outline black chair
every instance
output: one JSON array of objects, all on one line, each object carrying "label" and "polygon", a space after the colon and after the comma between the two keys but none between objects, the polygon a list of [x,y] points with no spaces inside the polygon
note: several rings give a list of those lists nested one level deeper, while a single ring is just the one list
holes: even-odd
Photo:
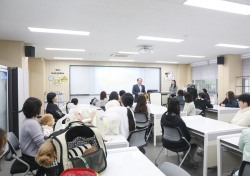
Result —
[{"label": "black chair", "polygon": [[129,143],[129,147],[135,146],[138,147],[145,155],[145,151],[143,147],[147,145],[146,136],[146,134],[148,127],[140,129],[137,129],[131,132],[130,133],[127,139],[127,140]]},{"label": "black chair", "polygon": [[148,114],[142,113],[136,113],[135,111],[134,116],[136,124],[136,129],[141,129],[147,127],[148,127],[146,134],[146,141],[148,141],[148,139],[151,133],[153,128],[153,124],[151,124],[147,115]]},{"label": "black chair", "polygon": [[[178,127],[171,127],[161,126],[162,128],[162,148],[157,156],[155,160],[155,164],[157,167],[157,160],[161,153],[163,149],[164,148],[177,153],[178,157],[178,161],[180,161],[179,167],[180,165],[180,168],[182,164],[188,155],[189,155],[194,162],[195,164],[195,162],[194,158],[190,155],[191,145],[186,139],[183,135],[181,131]],[[181,159],[180,155],[179,157],[179,152],[183,152],[184,154],[183,158]]]},{"label": "black chair", "polygon": [[239,175],[237,176],[249,176],[250,174],[250,162],[246,161],[242,161],[239,171]]},{"label": "black chair", "polygon": [[8,161],[12,161],[14,158],[15,160],[12,165],[10,170],[10,174],[12,175],[17,174],[24,173],[24,176],[28,174],[28,173],[34,175],[31,171],[37,169],[35,168],[31,168],[29,164],[22,159],[22,157],[18,157],[16,151],[20,149],[20,144],[17,138],[13,132],[9,132],[7,135],[8,143],[9,147],[9,151],[5,154],[5,160]]}]

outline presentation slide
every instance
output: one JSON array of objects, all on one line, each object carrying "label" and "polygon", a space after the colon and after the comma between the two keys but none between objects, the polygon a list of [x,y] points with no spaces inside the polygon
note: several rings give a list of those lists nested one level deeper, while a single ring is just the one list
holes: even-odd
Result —
[{"label": "presentation slide", "polygon": [[102,91],[106,91],[108,95],[111,91],[117,91],[124,90],[127,92],[132,92],[132,86],[137,83],[137,78],[143,78],[143,84],[146,88],[146,90],[151,89],[156,89],[160,91],[160,86],[161,72],[160,68],[150,68],[128,67],[116,67],[94,66],[70,66],[70,74],[69,78],[70,84],[70,95],[94,94],[98,94]]}]

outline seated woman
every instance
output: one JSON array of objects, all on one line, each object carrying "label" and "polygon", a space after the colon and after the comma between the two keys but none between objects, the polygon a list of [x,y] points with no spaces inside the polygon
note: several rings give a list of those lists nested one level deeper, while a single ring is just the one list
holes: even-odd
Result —
[{"label": "seated woman", "polygon": [[[189,133],[188,129],[185,123],[180,116],[180,109],[178,100],[173,98],[174,99],[171,99],[168,105],[167,112],[164,113],[161,118],[161,123],[163,126],[170,127],[178,127],[181,131],[183,135],[186,139],[187,141],[191,143],[191,146],[190,154],[193,158],[197,149],[197,145],[196,144],[192,144],[193,142],[190,142],[191,141],[191,137]],[[193,161],[191,157],[188,155],[184,162],[193,164],[195,163],[190,163]],[[187,144],[182,144],[185,145]],[[178,145],[180,145],[179,143]]]},{"label": "seated woman", "polygon": [[213,105],[208,102],[205,98],[205,94],[204,93],[200,93],[199,92],[198,97],[195,101],[194,99],[195,108],[202,110],[203,115],[205,115],[205,109],[208,108],[213,108]]},{"label": "seated woman", "polygon": [[[104,122],[105,120],[108,124],[107,123],[106,127],[111,125],[110,129],[114,129],[118,128],[119,130],[119,132],[118,133],[122,135],[126,138],[128,137],[130,132],[134,130],[135,130],[135,123],[133,110],[131,109],[133,104],[134,99],[132,94],[130,93],[125,93],[122,97],[122,105],[124,106],[118,106],[109,108],[105,111],[104,116]],[[112,126],[113,125],[119,125],[117,126]],[[114,121],[115,123],[112,122]]]},{"label": "seated woman", "polygon": [[135,107],[134,110],[135,113],[145,113],[148,117],[149,120],[150,118],[150,109],[148,105],[147,104],[146,99],[144,95],[139,95],[137,99],[137,102]]},{"label": "seated woman", "polygon": [[107,96],[105,91],[102,91],[100,94],[100,100],[96,101],[95,105],[99,107],[105,107],[105,106],[108,101]]},{"label": "seated woman", "polygon": [[204,94],[204,99],[208,101],[210,104],[211,102],[210,97],[206,89],[204,87],[202,90],[205,95]]},{"label": "seated woman", "polygon": [[109,96],[109,101],[106,103],[105,108],[106,110],[112,107],[120,106],[120,104],[118,100],[119,100],[119,97],[117,92],[116,91],[112,91]]},{"label": "seated woman", "polygon": [[195,106],[193,100],[192,102],[192,97],[190,93],[189,92],[185,92],[184,96],[185,100],[185,102],[184,106],[183,111],[187,112],[187,116],[192,116],[196,114]]},{"label": "seated woman", "polygon": [[184,98],[184,91],[180,89],[179,91],[178,89],[177,96],[173,97],[178,100],[180,106],[183,105],[183,107],[185,103]]},{"label": "seated woman", "polygon": [[219,104],[220,106],[225,107],[233,107],[238,108],[239,106],[238,107],[238,102],[236,98],[235,97],[234,92],[230,91],[229,90],[226,94],[226,97],[224,101]]},{"label": "seated woman", "polygon": [[120,90],[119,93],[119,100],[118,100],[120,103],[121,105],[121,99],[122,95],[126,93],[125,90]]},{"label": "seated woman", "polygon": [[24,103],[22,108],[22,112],[23,112],[26,118],[24,120],[21,126],[20,137],[19,142],[20,140],[20,146],[23,160],[27,162],[32,168],[37,168],[38,170],[36,174],[37,175],[41,174],[42,171],[38,165],[35,161],[35,157],[37,153],[39,148],[44,142],[44,137],[41,126],[38,122],[37,117],[40,113],[42,104],[40,100],[36,98],[32,97],[29,97]]},{"label": "seated woman", "polygon": [[56,94],[52,92],[51,92],[47,94],[47,101],[48,103],[46,109],[46,113],[52,114],[55,120],[55,122],[58,122],[56,121],[65,115],[66,114],[63,114],[61,110],[59,108],[55,103],[57,101]]}]

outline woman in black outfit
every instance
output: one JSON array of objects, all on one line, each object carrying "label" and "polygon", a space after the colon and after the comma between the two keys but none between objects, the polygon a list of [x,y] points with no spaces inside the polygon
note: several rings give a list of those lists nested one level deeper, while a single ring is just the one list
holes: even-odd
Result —
[{"label": "woman in black outfit", "polygon": [[62,112],[56,104],[53,103],[56,102],[57,98],[56,100],[56,94],[52,92],[51,92],[47,94],[47,101],[48,103],[46,109],[46,113],[52,114],[55,120],[55,122],[65,115],[65,114],[62,113]]},{"label": "woman in black outfit", "polygon": [[[161,122],[162,125],[168,127],[178,127],[181,131],[183,135],[189,143],[191,141],[191,137],[185,123],[180,116],[180,109],[178,100],[173,98],[174,99],[171,99],[168,105],[168,110],[162,115]],[[191,147],[190,154],[193,158],[197,148],[197,144],[191,144]],[[191,162],[193,162],[190,156],[188,155],[184,162],[184,163],[191,164],[196,164]],[[185,146],[186,144],[184,141],[183,144],[178,144],[178,146],[183,145]]]}]

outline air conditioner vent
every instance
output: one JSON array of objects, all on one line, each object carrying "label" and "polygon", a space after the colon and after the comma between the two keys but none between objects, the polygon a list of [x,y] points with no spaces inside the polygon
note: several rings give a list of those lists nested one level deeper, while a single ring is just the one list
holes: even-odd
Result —
[{"label": "air conditioner vent", "polygon": [[125,54],[115,53],[110,55],[112,56],[110,57],[115,58],[125,58],[130,56],[130,54]]}]

